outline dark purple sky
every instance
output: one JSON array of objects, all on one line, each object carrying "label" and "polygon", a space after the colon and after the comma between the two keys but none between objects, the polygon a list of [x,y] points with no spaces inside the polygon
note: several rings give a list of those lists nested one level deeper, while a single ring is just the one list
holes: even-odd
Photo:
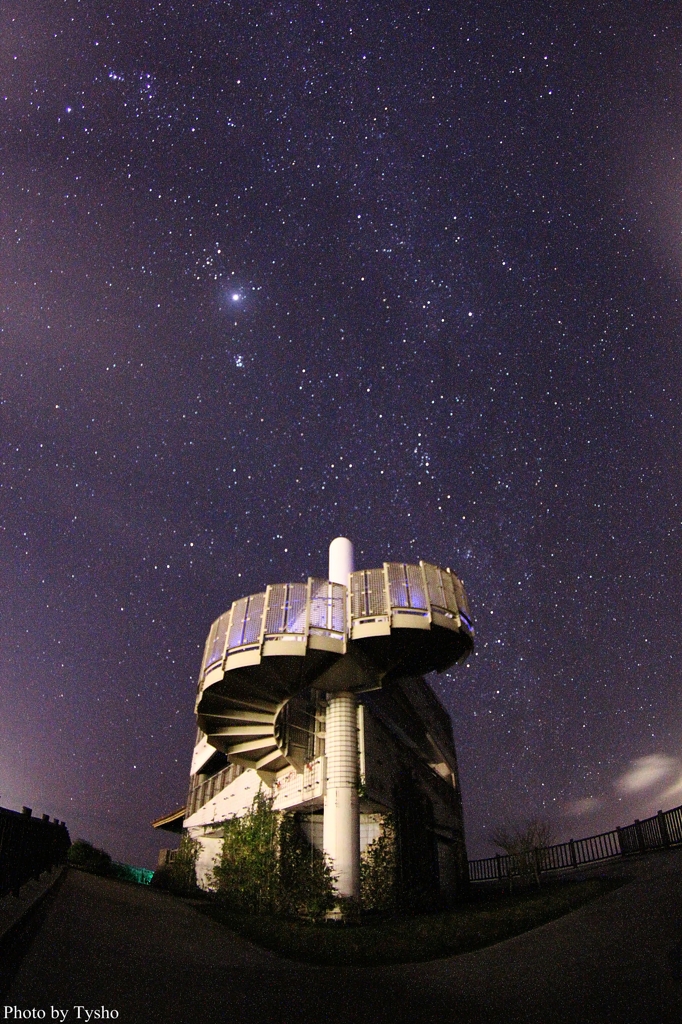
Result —
[{"label": "dark purple sky", "polygon": [[544,814],[560,839],[587,835],[682,802],[680,451],[682,356],[682,20],[678,3],[314,2],[271,3],[7,0],[0,11],[0,587],[0,805],[46,811],[120,859],[151,866],[163,841],[148,822],[184,802],[194,732],[193,701],[201,651],[211,621],[236,598],[272,583],[326,573],[327,543],[339,532],[355,540],[358,568],[421,557],[453,568],[466,582],[477,627],[477,656],[434,684],[453,716],[471,855],[493,852],[485,837],[498,823]]}]

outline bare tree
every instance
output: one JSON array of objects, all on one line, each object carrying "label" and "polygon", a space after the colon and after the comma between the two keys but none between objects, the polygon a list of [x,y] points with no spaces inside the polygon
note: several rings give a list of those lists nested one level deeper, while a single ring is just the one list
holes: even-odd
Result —
[{"label": "bare tree", "polygon": [[491,839],[496,846],[509,856],[508,869],[509,884],[511,891],[513,875],[518,875],[521,880],[534,879],[539,887],[541,871],[540,850],[553,844],[553,835],[551,826],[545,821],[538,819],[530,819],[520,826],[501,825],[492,834]]}]

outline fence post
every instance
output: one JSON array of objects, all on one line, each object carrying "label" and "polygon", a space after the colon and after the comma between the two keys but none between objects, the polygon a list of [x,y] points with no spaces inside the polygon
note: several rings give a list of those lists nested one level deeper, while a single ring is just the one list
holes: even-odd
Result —
[{"label": "fence post", "polygon": [[639,852],[645,852],[644,838],[641,826],[641,822],[639,819],[635,819],[634,823],[637,840],[637,844]]},{"label": "fence post", "polygon": [[501,858],[500,854],[496,854],[497,876],[498,880],[502,881],[502,875]]},{"label": "fence post", "polygon": [[657,813],[657,817],[662,844],[664,848],[668,848],[670,845],[670,838],[667,825],[667,821],[664,813],[661,809]]},{"label": "fence post", "polygon": [[570,854],[571,864],[573,868],[577,868],[577,860],[575,848],[575,844],[573,838],[569,842]]},{"label": "fence post", "polygon": [[619,825],[616,828],[621,855],[625,856],[626,854],[625,847],[622,840],[622,829]]},{"label": "fence post", "polygon": [[18,854],[14,854],[16,858],[13,870],[12,895],[18,897],[21,886],[25,880],[21,866],[25,863],[26,855],[30,850],[29,824],[28,823],[32,815],[32,808],[23,805],[19,821],[20,821],[17,838],[17,844]]}]

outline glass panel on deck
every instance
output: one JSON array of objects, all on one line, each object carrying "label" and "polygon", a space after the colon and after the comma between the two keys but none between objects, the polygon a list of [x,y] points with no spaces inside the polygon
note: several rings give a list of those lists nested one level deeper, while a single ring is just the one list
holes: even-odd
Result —
[{"label": "glass panel on deck", "polygon": [[243,644],[243,633],[249,598],[245,597],[235,602],[232,607],[233,613],[228,638],[228,649],[239,647]]},{"label": "glass panel on deck", "polygon": [[212,638],[208,650],[206,664],[207,669],[221,661],[223,656],[227,632],[230,616],[229,610],[221,616],[214,624],[212,631]]},{"label": "glass panel on deck", "polygon": [[365,582],[366,570],[361,570],[351,574],[350,580],[351,590],[351,615],[353,619],[361,618],[367,616],[367,607],[365,589]]},{"label": "glass panel on deck", "polygon": [[247,614],[244,625],[243,643],[248,644],[256,642],[260,636],[265,600],[265,592],[249,596]]},{"label": "glass panel on deck", "polygon": [[332,583],[331,586],[332,595],[331,600],[331,629],[338,632],[344,633],[346,629],[346,589],[342,584]]},{"label": "glass panel on deck", "polygon": [[328,618],[329,600],[328,593],[330,585],[326,580],[312,579],[311,584],[310,619],[310,626],[316,628],[325,629],[330,628]]},{"label": "glass panel on deck", "polygon": [[404,608],[409,607],[409,600],[405,570],[405,565],[402,563],[387,563],[387,570],[389,586],[390,604],[392,608]]},{"label": "glass panel on deck", "polygon": [[453,575],[452,577],[454,590],[458,609],[464,613],[468,620],[470,620],[470,614],[467,599],[462,585],[459,579]]},{"label": "glass panel on deck", "polygon": [[427,611],[428,607],[422,574],[418,566],[407,564],[405,570],[409,592],[409,603],[412,608]]},{"label": "glass panel on deck", "polygon": [[388,610],[386,606],[385,580],[383,569],[372,569],[365,570],[367,593],[367,611],[370,616],[381,615],[386,614]]},{"label": "glass panel on deck", "polygon": [[443,587],[441,570],[438,567],[428,563],[422,563],[423,568],[427,583],[428,593],[429,600],[432,606],[443,610],[447,610],[447,604]]},{"label": "glass panel on deck", "polygon": [[454,586],[454,577],[449,573],[441,570],[441,579],[446,601],[447,610],[456,615],[458,614],[458,608]]},{"label": "glass panel on deck", "polygon": [[294,583],[288,585],[288,603],[286,625],[286,633],[304,634],[306,623],[307,585],[300,583]]},{"label": "glass panel on deck", "polygon": [[266,617],[265,634],[281,634],[284,630],[287,588],[285,584],[272,585],[268,589],[268,605]]}]

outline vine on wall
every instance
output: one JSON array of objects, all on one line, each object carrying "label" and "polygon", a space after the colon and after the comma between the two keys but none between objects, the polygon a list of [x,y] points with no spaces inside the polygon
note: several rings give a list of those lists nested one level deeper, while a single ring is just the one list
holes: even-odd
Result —
[{"label": "vine on wall", "polygon": [[396,906],[398,893],[397,878],[397,858],[395,825],[392,815],[387,814],[383,817],[380,835],[367,846],[361,857],[361,904],[363,910],[389,910]]}]

